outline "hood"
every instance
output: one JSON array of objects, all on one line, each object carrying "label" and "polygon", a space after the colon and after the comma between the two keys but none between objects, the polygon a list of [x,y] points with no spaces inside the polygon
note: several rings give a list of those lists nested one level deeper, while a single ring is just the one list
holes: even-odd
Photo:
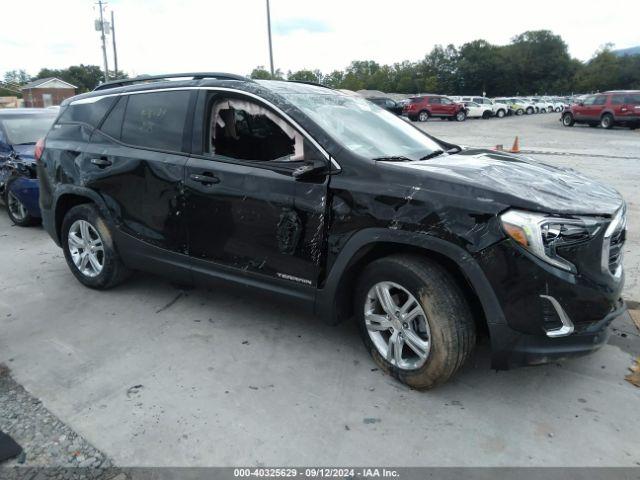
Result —
[{"label": "hood", "polygon": [[622,206],[623,200],[620,194],[614,189],[593,180],[573,170],[549,165],[521,156],[488,150],[468,149],[456,154],[421,161],[401,163],[396,165],[427,173],[432,179],[452,182],[471,187],[471,191],[484,201],[488,198],[512,207],[549,213],[591,215],[612,215]]},{"label": "hood", "polygon": [[35,163],[35,144],[29,144],[27,145],[13,145],[12,147],[15,152],[22,161],[28,164],[32,164]]}]

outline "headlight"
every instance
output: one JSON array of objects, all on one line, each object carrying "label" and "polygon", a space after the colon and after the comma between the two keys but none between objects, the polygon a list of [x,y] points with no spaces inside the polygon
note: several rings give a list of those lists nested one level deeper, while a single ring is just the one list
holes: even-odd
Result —
[{"label": "headlight", "polygon": [[576,269],[574,265],[560,256],[557,249],[563,247],[577,244],[590,240],[598,231],[600,224],[594,219],[580,217],[568,219],[553,217],[544,214],[515,210],[510,210],[500,216],[502,225],[508,236],[528,251],[550,264],[562,269],[575,273]]}]

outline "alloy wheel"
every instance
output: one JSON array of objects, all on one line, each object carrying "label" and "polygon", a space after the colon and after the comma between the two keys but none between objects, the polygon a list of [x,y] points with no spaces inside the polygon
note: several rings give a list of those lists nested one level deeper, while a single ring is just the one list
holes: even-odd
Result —
[{"label": "alloy wheel", "polygon": [[96,277],[102,272],[105,259],[103,242],[97,230],[88,222],[84,220],[76,220],[71,226],[68,233],[68,247],[73,261],[75,265],[82,274],[88,277]]},{"label": "alloy wheel", "polygon": [[28,211],[19,199],[10,191],[8,191],[7,196],[7,205],[10,212],[14,219],[20,222],[25,220],[28,215]]},{"label": "alloy wheel", "polygon": [[408,290],[396,283],[386,281],[375,284],[369,291],[365,299],[364,312],[364,319],[368,334],[379,354],[391,364],[403,370],[414,370],[422,367],[428,358],[431,347],[431,337],[428,319],[420,303]]},{"label": "alloy wheel", "polygon": [[419,117],[419,121],[424,122],[425,122],[428,120],[429,116],[430,115],[426,112],[420,112]]}]

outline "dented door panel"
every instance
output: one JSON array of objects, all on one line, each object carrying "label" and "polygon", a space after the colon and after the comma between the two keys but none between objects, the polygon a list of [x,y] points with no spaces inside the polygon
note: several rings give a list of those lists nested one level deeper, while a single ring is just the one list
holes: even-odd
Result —
[{"label": "dented door panel", "polygon": [[[252,273],[257,273],[308,286],[315,285],[320,261],[320,241],[318,236],[323,234],[324,217],[318,208],[300,201],[295,201],[298,183],[286,172],[206,158],[190,158],[186,172],[186,219],[189,235],[189,253],[194,259],[209,262],[212,269],[218,265]],[[326,188],[325,184],[313,189],[314,200],[320,202]],[[194,180],[193,175],[203,175],[213,179],[211,183]]]},{"label": "dented door panel", "polygon": [[113,217],[118,220],[118,227],[121,231],[149,244],[174,252],[186,253],[187,243],[186,228],[183,222],[183,179],[187,156],[124,146],[97,131],[95,131],[82,159],[83,185],[96,191],[102,196],[106,205]]}]

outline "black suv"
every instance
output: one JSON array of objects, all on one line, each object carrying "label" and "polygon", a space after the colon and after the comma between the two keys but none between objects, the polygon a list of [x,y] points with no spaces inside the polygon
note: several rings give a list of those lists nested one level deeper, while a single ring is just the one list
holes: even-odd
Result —
[{"label": "black suv", "polygon": [[623,281],[621,261],[625,230],[625,203],[616,191],[577,174],[503,152],[467,149],[436,139],[367,100],[320,86],[284,81],[254,81],[230,74],[202,73],[137,79],[104,84],[95,91],[66,100],[39,156],[40,202],[45,229],[62,248],[72,273],[87,287],[103,289],[119,284],[135,269],[162,273],[179,282],[207,283],[218,279],[267,290],[301,302],[332,322],[355,316],[367,348],[382,369],[415,388],[430,388],[449,379],[469,357],[479,333],[489,333],[494,368],[543,362],[592,351],[607,341],[609,323],[626,308],[620,298]]}]

